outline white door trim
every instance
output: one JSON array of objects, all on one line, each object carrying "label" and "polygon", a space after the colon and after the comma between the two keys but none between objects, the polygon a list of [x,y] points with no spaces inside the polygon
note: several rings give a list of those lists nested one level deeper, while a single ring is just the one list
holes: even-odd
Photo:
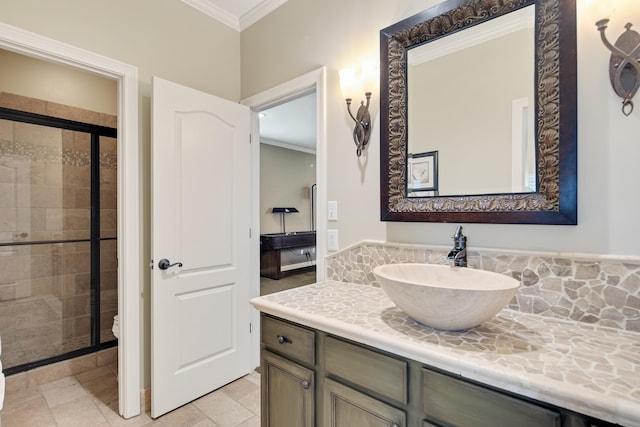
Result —
[{"label": "white door trim", "polygon": [[103,76],[118,81],[118,265],[118,309],[121,329],[118,349],[119,403],[119,414],[126,418],[140,414],[140,291],[143,278],[141,269],[140,224],[140,185],[138,113],[138,71],[136,67],[0,22],[0,47],[18,53],[52,62],[64,64]]},{"label": "white door trim", "polygon": [[[251,169],[252,173],[251,192],[252,197],[251,220],[251,226],[255,233],[251,243],[251,297],[260,296],[260,260],[259,251],[260,209],[260,160],[259,125],[258,112],[279,104],[315,89],[316,93],[316,174],[317,192],[316,223],[316,271],[318,281],[325,280],[325,269],[327,214],[326,210],[327,202],[327,153],[326,130],[326,67],[321,67],[315,70],[241,101],[241,103],[250,107],[252,111],[252,118],[251,122],[253,138],[251,153]],[[252,337],[252,366],[259,366],[259,312],[252,309],[252,323],[255,332]]]}]

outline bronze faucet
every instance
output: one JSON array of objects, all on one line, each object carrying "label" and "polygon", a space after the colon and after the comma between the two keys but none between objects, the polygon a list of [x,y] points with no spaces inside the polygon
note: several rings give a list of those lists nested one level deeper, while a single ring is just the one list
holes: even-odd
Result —
[{"label": "bronze faucet", "polygon": [[458,226],[458,227],[455,233],[452,237],[454,241],[454,247],[449,253],[447,257],[449,260],[453,260],[453,265],[460,267],[467,267],[467,257],[466,244],[467,238],[462,233],[462,226]]}]

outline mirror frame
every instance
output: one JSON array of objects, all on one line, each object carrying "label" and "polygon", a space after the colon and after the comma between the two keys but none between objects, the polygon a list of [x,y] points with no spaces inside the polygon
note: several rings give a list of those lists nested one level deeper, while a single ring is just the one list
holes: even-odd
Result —
[{"label": "mirror frame", "polygon": [[[448,0],[380,31],[381,78],[380,82],[381,98],[381,183],[380,192],[382,221],[538,224],[577,225],[577,139],[576,14],[575,0]],[[412,198],[406,197],[407,121],[407,56],[410,49],[532,4],[536,7],[535,83],[537,160],[537,191],[530,193],[514,193],[461,196],[443,196]]]}]

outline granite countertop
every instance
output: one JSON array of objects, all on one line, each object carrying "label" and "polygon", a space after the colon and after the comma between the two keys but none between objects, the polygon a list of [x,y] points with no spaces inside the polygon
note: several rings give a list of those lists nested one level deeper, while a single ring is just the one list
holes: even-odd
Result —
[{"label": "granite countertop", "polygon": [[640,426],[640,334],[517,312],[505,308],[493,319],[471,330],[459,332],[438,331],[415,322],[395,306],[378,287],[332,281],[326,281],[252,299],[251,304],[260,311],[421,362],[482,383],[624,426]]}]

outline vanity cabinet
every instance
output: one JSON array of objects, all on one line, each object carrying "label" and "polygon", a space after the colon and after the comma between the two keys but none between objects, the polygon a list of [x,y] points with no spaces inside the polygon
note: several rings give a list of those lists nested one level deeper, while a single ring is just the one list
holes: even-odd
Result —
[{"label": "vanity cabinet", "polygon": [[363,427],[574,427],[612,427],[612,425],[568,410],[483,385],[411,360],[329,334],[263,314],[262,323],[261,379],[262,383],[262,427],[279,427],[284,426]]},{"label": "vanity cabinet", "polygon": [[261,423],[263,427],[279,427],[283,426],[300,427],[313,427],[315,423],[315,376],[313,368],[315,361],[315,331],[269,317],[263,316],[261,324],[261,338],[262,342],[261,359]]}]

